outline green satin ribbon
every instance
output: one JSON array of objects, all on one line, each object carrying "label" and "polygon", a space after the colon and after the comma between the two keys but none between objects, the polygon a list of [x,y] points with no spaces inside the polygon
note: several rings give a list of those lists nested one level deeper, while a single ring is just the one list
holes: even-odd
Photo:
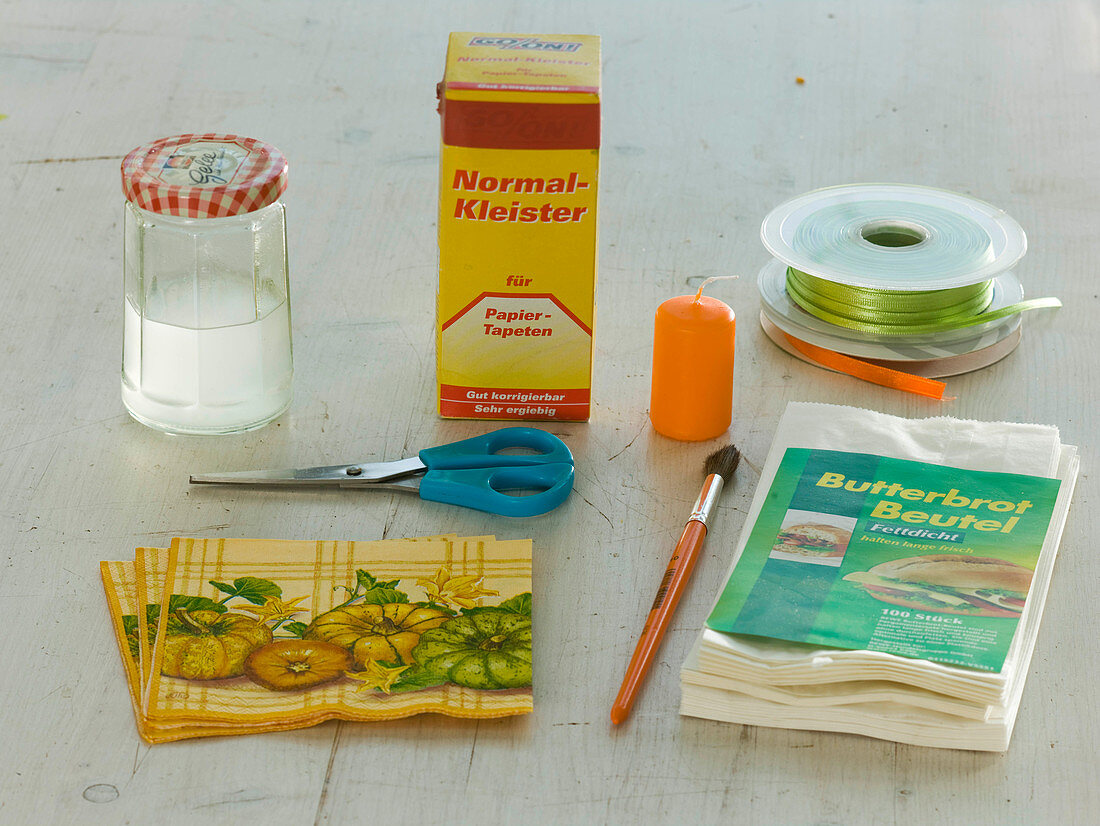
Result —
[{"label": "green satin ribbon", "polygon": [[785,287],[792,300],[801,308],[820,319],[849,329],[882,335],[910,335],[952,330],[983,324],[1033,309],[1062,307],[1061,302],[1053,297],[1029,299],[985,313],[992,300],[994,288],[992,280],[962,287],[938,290],[902,291],[866,288],[831,282],[788,267]]}]

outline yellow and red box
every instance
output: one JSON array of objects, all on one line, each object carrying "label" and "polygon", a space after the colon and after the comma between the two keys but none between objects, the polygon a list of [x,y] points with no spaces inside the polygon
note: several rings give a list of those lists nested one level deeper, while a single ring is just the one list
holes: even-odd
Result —
[{"label": "yellow and red box", "polygon": [[440,416],[452,418],[584,421],[590,416],[595,293],[598,249],[597,210],[600,131],[600,45],[598,36],[452,33],[439,95],[442,128],[437,316],[437,377]]}]

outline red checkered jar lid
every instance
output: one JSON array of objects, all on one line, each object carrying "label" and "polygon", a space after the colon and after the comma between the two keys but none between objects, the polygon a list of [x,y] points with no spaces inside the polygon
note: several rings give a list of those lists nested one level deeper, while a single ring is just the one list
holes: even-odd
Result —
[{"label": "red checkered jar lid", "polygon": [[217,218],[253,212],[277,201],[287,186],[288,164],[286,157],[274,146],[255,139],[229,134],[206,133],[182,135],[160,139],[132,150],[123,160],[121,168],[123,190],[127,200],[142,209],[159,214],[193,218]]}]

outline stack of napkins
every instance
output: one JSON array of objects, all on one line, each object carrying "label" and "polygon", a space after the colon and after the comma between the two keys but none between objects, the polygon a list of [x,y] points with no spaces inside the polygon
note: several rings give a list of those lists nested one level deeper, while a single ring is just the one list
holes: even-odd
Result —
[{"label": "stack of napkins", "polygon": [[388,720],[430,711],[461,718],[492,718],[531,712],[531,540],[499,541],[492,537],[431,537],[367,542],[177,538],[167,549],[138,548],[133,562],[101,562],[101,572],[140,735],[151,743],[194,737],[303,728],[333,718],[355,721]]},{"label": "stack of napkins", "polygon": [[682,714],[747,724],[853,733],[924,746],[1000,751],[1008,748],[1078,470],[1077,448],[1061,444],[1056,428],[1029,424],[989,423],[941,418],[909,420],[863,410],[816,404],[791,404],[782,417],[734,557],[728,580],[682,670]]}]

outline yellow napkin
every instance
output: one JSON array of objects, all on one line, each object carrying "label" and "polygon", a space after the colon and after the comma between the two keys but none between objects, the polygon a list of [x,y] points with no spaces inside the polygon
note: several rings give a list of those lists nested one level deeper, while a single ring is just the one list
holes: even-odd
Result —
[{"label": "yellow napkin", "polygon": [[421,539],[358,542],[209,539],[174,539],[169,549],[138,548],[134,563],[101,563],[104,583],[141,736],[149,742],[305,727],[333,718],[360,721],[387,720],[429,711],[464,718],[492,718],[532,711],[530,629],[531,541],[499,541],[491,537],[433,537]]},{"label": "yellow napkin", "polygon": [[112,621],[112,626],[120,652],[128,688],[138,725],[141,729],[141,690],[143,682],[140,675],[138,661],[139,632],[138,623],[138,602],[136,592],[135,566],[133,562],[117,561],[102,561],[99,566]]}]

